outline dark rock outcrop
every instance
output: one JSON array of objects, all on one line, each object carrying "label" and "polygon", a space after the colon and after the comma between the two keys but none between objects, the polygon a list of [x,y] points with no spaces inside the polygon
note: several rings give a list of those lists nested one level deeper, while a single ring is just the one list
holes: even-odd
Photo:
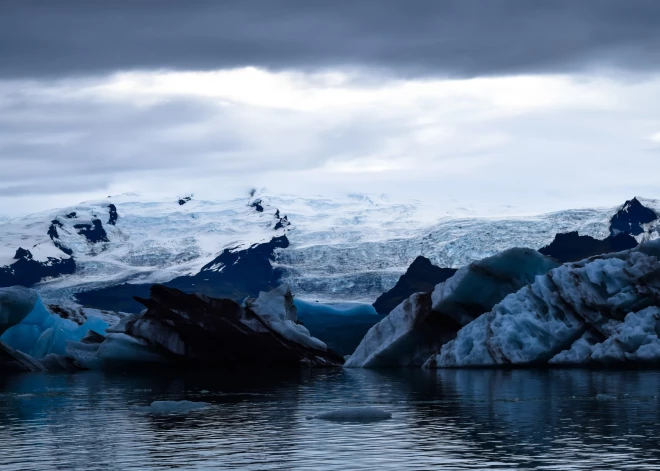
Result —
[{"label": "dark rock outcrop", "polygon": [[192,196],[186,196],[182,198],[181,197],[178,201],[178,204],[182,206],[183,205],[192,200]]},{"label": "dark rock outcrop", "polygon": [[289,221],[287,216],[286,215],[284,216],[278,220],[274,227],[274,230],[276,230],[284,228],[290,226],[291,223]]},{"label": "dark rock outcrop", "polygon": [[91,224],[75,224],[73,227],[78,230],[78,234],[83,236],[91,243],[105,242],[109,242],[107,235],[102,223],[99,219],[93,219]]},{"label": "dark rock outcrop", "polygon": [[562,263],[574,262],[600,255],[632,249],[638,245],[637,240],[633,237],[641,234],[644,230],[643,226],[659,218],[653,210],[642,205],[636,197],[625,203],[613,216],[610,221],[610,235],[601,241],[590,236],[580,235],[576,232],[561,233],[556,235],[554,240],[548,245],[538,250],[543,254],[554,258]]},{"label": "dark rock outcrop", "polygon": [[109,213],[109,218],[107,223],[111,225],[116,225],[116,222],[118,218],[118,214],[116,206],[114,204],[110,204],[108,205]]},{"label": "dark rock outcrop", "polygon": [[250,207],[255,208],[256,211],[259,212],[263,212],[264,210],[264,208],[262,204],[262,200],[261,199],[257,199],[250,204]]},{"label": "dark rock outcrop", "polygon": [[75,273],[76,265],[73,258],[60,258],[48,257],[46,261],[40,261],[34,260],[30,251],[19,247],[14,258],[16,261],[8,266],[0,267],[0,287],[4,287],[17,285],[29,287],[48,277],[57,277],[63,275]]},{"label": "dark rock outcrop", "polygon": [[418,256],[403,275],[399,279],[394,287],[377,298],[373,306],[379,314],[386,315],[402,302],[414,293],[431,291],[439,283],[443,282],[455,274],[458,269],[450,268],[443,268],[435,266],[426,258],[422,256]]},{"label": "dark rock outcrop", "polygon": [[[73,256],[73,251],[67,247],[60,241],[59,236],[58,228],[62,228],[63,224],[58,220],[54,219],[48,229],[47,234],[50,238],[56,247],[69,256]],[[70,213],[75,214],[76,213]]]},{"label": "dark rock outcrop", "polygon": [[642,226],[655,220],[658,219],[658,215],[652,210],[642,205],[636,197],[631,200],[626,201],[619,211],[610,219],[610,234],[614,236],[621,233],[635,236],[641,234],[644,230]]},{"label": "dark rock outcrop", "polygon": [[[280,269],[274,269],[271,263],[274,259],[276,249],[289,247],[289,242],[286,236],[272,238],[269,242],[253,245],[245,249],[231,248],[226,249],[217,257],[206,265],[195,275],[177,277],[163,285],[189,293],[195,292],[215,297],[222,297],[239,301],[247,297],[258,295],[260,291],[269,291],[280,284],[281,274]],[[148,297],[151,284],[126,284],[76,294],[79,302],[86,306],[112,311],[131,312],[138,312],[143,308],[132,298],[137,297],[144,298]]]},{"label": "dark rock outcrop", "polygon": [[589,236],[580,236],[576,230],[575,232],[561,233],[556,235],[552,243],[540,249],[539,252],[555,259],[562,263],[575,262],[594,256],[631,249],[638,245],[637,241],[629,234],[621,233],[609,236],[603,240],[599,240]]}]

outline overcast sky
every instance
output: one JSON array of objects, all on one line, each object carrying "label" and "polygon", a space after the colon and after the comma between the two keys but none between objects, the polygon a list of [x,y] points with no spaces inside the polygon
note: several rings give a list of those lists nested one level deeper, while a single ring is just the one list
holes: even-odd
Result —
[{"label": "overcast sky", "polygon": [[270,193],[335,194],[360,192],[387,193],[399,200],[414,198],[441,205],[458,204],[486,214],[508,205],[526,213],[572,207],[615,205],[635,195],[660,198],[660,2],[655,0],[532,1],[522,0],[366,0],[116,1],[112,2],[0,0],[0,214],[20,214],[130,191],[159,197],[193,192],[200,198],[229,198],[245,195],[250,187],[265,187]]}]

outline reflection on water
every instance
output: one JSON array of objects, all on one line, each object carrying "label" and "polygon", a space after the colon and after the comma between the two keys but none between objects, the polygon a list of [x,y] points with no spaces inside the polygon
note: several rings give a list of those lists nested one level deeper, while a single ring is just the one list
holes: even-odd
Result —
[{"label": "reflection on water", "polygon": [[[660,469],[658,441],[660,434],[660,373],[651,371],[607,372],[573,370],[537,371],[445,370],[434,372],[411,370],[393,371],[329,370],[266,374],[262,372],[213,372],[182,377],[113,375],[82,373],[70,375],[23,374],[0,379],[0,470],[10,470],[239,469],[243,470],[472,469]],[[347,406],[371,405],[392,412],[391,420],[368,423],[340,423],[310,420],[305,417]],[[155,400],[182,400],[211,402],[212,407],[179,415],[146,413],[143,407]],[[616,397],[609,400],[596,400],[598,393]]]}]

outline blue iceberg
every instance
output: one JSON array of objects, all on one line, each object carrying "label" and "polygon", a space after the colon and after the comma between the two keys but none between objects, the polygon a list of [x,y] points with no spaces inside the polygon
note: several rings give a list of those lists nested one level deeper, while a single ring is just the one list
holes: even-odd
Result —
[{"label": "blue iceberg", "polygon": [[52,313],[45,307],[40,296],[30,289],[31,295],[36,297],[31,311],[16,325],[9,328],[0,336],[0,340],[11,347],[40,360],[49,354],[66,355],[67,341],[80,341],[90,330],[103,335],[108,325],[102,318],[91,316],[81,325]]}]

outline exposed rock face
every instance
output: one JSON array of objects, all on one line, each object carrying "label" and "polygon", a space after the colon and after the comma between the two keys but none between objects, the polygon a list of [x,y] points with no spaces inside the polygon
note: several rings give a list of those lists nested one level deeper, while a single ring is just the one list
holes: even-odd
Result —
[{"label": "exposed rock face", "polygon": [[324,343],[310,336],[308,331],[297,322],[293,297],[286,285],[267,293],[261,293],[257,299],[248,299],[244,307],[232,300],[211,298],[200,294],[186,294],[178,290],[159,285],[153,285],[149,299],[138,299],[148,308],[140,314],[126,317],[115,327],[108,329],[108,334],[102,342],[97,338],[77,343],[70,343],[67,352],[83,365],[92,368],[104,367],[119,363],[158,362],[190,367],[290,366],[339,366],[344,362],[341,357],[328,349]]},{"label": "exposed rock face", "polygon": [[[227,248],[217,257],[206,265],[195,275],[177,277],[163,285],[189,293],[194,292],[214,297],[226,297],[237,301],[249,297],[257,296],[259,292],[271,290],[280,284],[281,272],[273,267],[272,262],[277,248],[285,248],[289,246],[289,241],[286,236],[279,236],[260,244],[255,244],[245,249]],[[76,294],[76,298],[82,304],[109,311],[139,312],[142,306],[131,298],[136,297],[145,298],[149,296],[151,284],[124,284]]]},{"label": "exposed rock face", "polygon": [[181,206],[192,200],[193,196],[192,194],[183,197],[178,200],[178,204]]},{"label": "exposed rock face", "polygon": [[389,313],[401,303],[415,293],[427,292],[432,291],[437,284],[445,281],[456,273],[457,269],[451,268],[443,268],[435,266],[426,257],[418,256],[413,262],[405,273],[399,279],[394,287],[377,298],[373,306],[379,314],[385,315]]},{"label": "exposed rock face", "polygon": [[[282,217],[276,216],[278,219],[274,227],[274,230],[277,230],[282,229],[291,225],[291,224],[286,215]],[[279,210],[278,213],[279,215]]]},{"label": "exposed rock face", "polygon": [[510,249],[499,254],[471,264],[458,270],[451,278],[437,285],[431,293],[416,293],[401,304],[369,331],[354,353],[346,362],[346,367],[372,367],[417,366],[422,365],[430,355],[446,342],[453,338],[461,327],[490,309],[509,294],[532,282],[537,275],[541,275],[558,266],[557,262],[530,249]]},{"label": "exposed rock face", "polygon": [[35,260],[29,250],[19,248],[14,257],[15,262],[10,265],[4,267],[0,267],[0,285],[5,287],[18,285],[29,287],[48,277],[57,277],[62,275],[74,273],[76,266],[74,259],[72,257],[62,258],[49,257],[44,261]]},{"label": "exposed rock face", "polygon": [[660,241],[653,241],[629,251],[597,257],[573,264],[567,264],[553,270],[530,285],[505,298],[488,313],[462,328],[455,339],[443,346],[439,354],[432,356],[425,366],[434,367],[571,364],[660,364],[660,309]]},{"label": "exposed rock face", "polygon": [[557,234],[551,244],[540,249],[539,252],[555,259],[562,263],[579,261],[594,256],[626,250],[636,247],[638,244],[634,237],[625,233],[620,233],[610,236],[603,240],[599,240],[589,236],[581,236],[576,232],[570,232]]},{"label": "exposed rock face", "polygon": [[636,197],[631,200],[626,201],[619,211],[613,216],[610,222],[610,232],[612,236],[620,233],[629,234],[635,236],[641,234],[645,231],[643,225],[658,219],[658,215],[652,210],[642,205]]},{"label": "exposed rock face", "polygon": [[109,218],[107,223],[110,225],[116,225],[116,223],[118,219],[118,214],[116,206],[117,205],[111,204],[108,205],[109,214]]},{"label": "exposed rock face", "polygon": [[102,222],[98,219],[93,219],[90,224],[80,223],[82,224],[75,224],[73,227],[78,230],[78,233],[83,236],[91,243],[105,242],[109,242],[107,235],[107,233],[103,227]]},{"label": "exposed rock face", "polygon": [[258,199],[250,203],[250,207],[254,207],[257,212],[262,212],[264,211],[263,202],[261,199]]}]

